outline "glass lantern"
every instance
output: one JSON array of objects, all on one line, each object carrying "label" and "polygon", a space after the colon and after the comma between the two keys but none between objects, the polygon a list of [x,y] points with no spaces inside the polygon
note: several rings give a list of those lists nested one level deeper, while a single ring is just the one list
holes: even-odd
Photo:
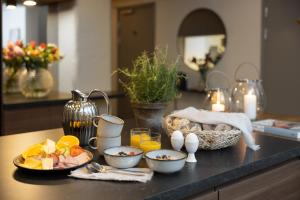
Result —
[{"label": "glass lantern", "polygon": [[206,96],[202,105],[204,109],[217,112],[223,112],[230,111],[230,94],[229,89],[225,88],[213,88],[215,89],[210,89],[206,90]]},{"label": "glass lantern", "polygon": [[229,91],[230,85],[230,83],[228,77],[222,72],[218,71],[214,71],[210,73],[209,73],[207,77],[206,86],[206,95],[203,102],[202,107],[203,109],[211,111],[220,112],[225,112],[230,111],[231,107],[230,90]]},{"label": "glass lantern", "polygon": [[[235,76],[236,80],[236,84],[232,90],[231,97],[231,111],[236,112],[243,112],[251,119],[249,120],[254,120],[264,111],[265,105],[265,96],[262,84],[262,80],[256,79],[246,79],[248,78],[239,79]],[[244,63],[244,64],[248,64],[256,69],[257,73],[258,72],[257,68],[252,64],[248,63]],[[239,70],[241,65],[237,68],[235,75],[236,75],[238,70]]]}]

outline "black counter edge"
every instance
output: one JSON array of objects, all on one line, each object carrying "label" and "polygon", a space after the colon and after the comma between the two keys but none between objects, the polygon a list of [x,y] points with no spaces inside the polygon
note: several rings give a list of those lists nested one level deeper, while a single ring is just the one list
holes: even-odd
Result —
[{"label": "black counter edge", "polygon": [[260,171],[265,170],[269,168],[275,167],[288,161],[294,159],[300,159],[300,147],[295,148],[288,151],[278,153],[273,155],[266,159],[254,162],[254,163],[243,165],[239,167],[229,171],[201,180],[197,182],[187,184],[183,186],[179,187],[160,193],[145,198],[145,200],[180,200],[195,195],[200,194],[210,189],[214,189],[215,187],[219,187],[227,183],[236,181],[241,178],[246,177]]}]

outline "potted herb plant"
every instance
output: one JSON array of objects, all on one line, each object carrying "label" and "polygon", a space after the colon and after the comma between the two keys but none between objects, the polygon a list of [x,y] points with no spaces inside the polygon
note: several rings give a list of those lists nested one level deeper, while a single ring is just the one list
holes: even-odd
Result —
[{"label": "potted herb plant", "polygon": [[132,69],[119,69],[118,71],[121,76],[119,80],[125,90],[126,94],[129,96],[136,121],[138,126],[143,127],[151,128],[155,130],[159,130],[161,126],[161,120],[164,114],[167,104],[175,98],[178,93],[176,83],[179,77],[178,72],[178,59],[174,62],[169,62],[168,60],[166,48],[162,49],[156,48],[152,54],[143,53],[134,60]]}]

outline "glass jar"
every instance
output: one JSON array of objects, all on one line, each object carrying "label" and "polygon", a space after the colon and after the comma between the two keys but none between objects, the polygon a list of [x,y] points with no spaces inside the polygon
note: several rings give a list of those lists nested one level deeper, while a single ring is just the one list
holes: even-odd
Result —
[{"label": "glass jar", "polygon": [[216,88],[212,89],[206,90],[206,95],[205,97],[202,105],[203,109],[218,112],[225,112],[230,111],[231,102],[229,89],[225,88]]},{"label": "glass jar", "polygon": [[235,73],[236,83],[232,90],[231,97],[232,104],[231,105],[231,111],[236,112],[244,112],[251,120],[255,120],[264,110],[266,102],[265,94],[263,88],[262,84],[262,80],[256,79],[248,79],[246,78],[242,79],[238,79],[237,76],[237,72],[241,67],[241,66],[246,64],[252,66],[256,71],[258,77],[258,70],[253,64],[249,63],[244,63],[238,67]]},{"label": "glass jar", "polygon": [[21,74],[26,73],[26,68],[24,67],[5,67],[3,73],[3,91],[5,94],[9,94],[16,93],[20,92],[19,85],[18,86],[19,79],[21,75]]},{"label": "glass jar", "polygon": [[26,73],[21,75],[19,81],[19,85],[21,93],[27,98],[41,98],[47,96],[51,91],[53,87],[53,79],[52,75],[48,69],[41,68],[38,68],[34,69],[29,69]]},{"label": "glass jar", "polygon": [[206,84],[206,95],[202,103],[202,108],[206,110],[221,112],[225,112],[230,111],[231,102],[230,95],[230,83],[229,79],[225,73],[220,71],[215,70],[215,71],[209,73],[207,77]]}]

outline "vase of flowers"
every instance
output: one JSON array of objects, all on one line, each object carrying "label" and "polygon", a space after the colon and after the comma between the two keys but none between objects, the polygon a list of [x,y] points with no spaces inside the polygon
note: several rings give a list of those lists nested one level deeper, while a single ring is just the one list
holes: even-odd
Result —
[{"label": "vase of flowers", "polygon": [[3,92],[7,94],[10,93],[16,93],[20,92],[18,83],[20,75],[26,71],[24,67],[23,68],[24,56],[25,54],[23,48],[23,43],[19,40],[14,43],[13,42],[9,42],[5,48],[3,48],[3,61],[5,65],[3,72]]},{"label": "vase of flowers", "polygon": [[169,62],[167,56],[167,49],[162,49],[156,48],[152,55],[145,52],[134,60],[132,69],[119,69],[120,80],[119,80],[125,90],[126,94],[129,96],[133,110],[135,119],[138,126],[143,127],[150,128],[154,130],[159,130],[161,127],[161,123],[167,104],[177,96],[177,81],[179,80],[178,69],[178,62]]},{"label": "vase of flowers", "polygon": [[59,48],[54,44],[48,44],[42,43],[38,45],[33,41],[23,48],[25,53],[24,60],[25,66],[27,70],[27,73],[23,73],[20,77],[19,81],[19,85],[21,92],[25,97],[30,98],[41,98],[47,96],[51,91],[53,87],[53,79],[52,75],[49,70],[49,65],[56,61],[60,60],[62,57],[60,54]]}]

